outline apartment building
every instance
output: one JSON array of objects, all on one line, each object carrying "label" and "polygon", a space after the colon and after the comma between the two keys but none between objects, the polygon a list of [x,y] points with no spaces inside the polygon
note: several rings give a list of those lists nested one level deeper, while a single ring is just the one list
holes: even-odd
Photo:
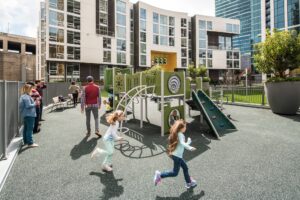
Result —
[{"label": "apartment building", "polygon": [[[162,66],[167,71],[172,71],[180,69],[186,69],[189,64],[205,65],[211,70],[240,69],[239,49],[235,50],[236,59],[228,62],[226,49],[232,51],[232,37],[239,34],[240,25],[238,20],[200,16],[190,16],[186,13],[167,10],[152,6],[143,2],[132,3],[127,0],[94,0],[90,1],[70,0],[45,0],[41,4],[38,46],[39,46],[39,65],[41,69],[45,69],[45,78],[50,81],[68,81],[73,80],[84,81],[86,76],[91,74],[99,81],[103,76],[103,72],[106,67],[121,67],[130,66],[137,70],[144,70],[158,64]],[[204,33],[198,24],[201,19],[210,24]],[[204,54],[201,50],[205,50],[205,59],[203,58]]]},{"label": "apartment building", "polygon": [[31,81],[37,78],[36,73],[37,75],[36,66],[36,39],[34,38],[17,35],[0,32],[0,80],[17,81]]}]

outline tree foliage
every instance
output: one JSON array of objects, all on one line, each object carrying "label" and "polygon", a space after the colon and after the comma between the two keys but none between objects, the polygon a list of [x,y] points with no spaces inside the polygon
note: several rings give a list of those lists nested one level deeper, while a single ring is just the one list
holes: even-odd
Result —
[{"label": "tree foliage", "polygon": [[273,74],[275,77],[286,78],[286,70],[292,70],[300,66],[300,33],[297,37],[297,33],[295,31],[289,32],[291,31],[279,31],[281,32],[275,30],[272,35],[268,30],[267,33],[266,40],[260,43],[255,46],[256,50],[257,50],[254,56],[254,62],[257,70],[263,73],[269,74]]}]

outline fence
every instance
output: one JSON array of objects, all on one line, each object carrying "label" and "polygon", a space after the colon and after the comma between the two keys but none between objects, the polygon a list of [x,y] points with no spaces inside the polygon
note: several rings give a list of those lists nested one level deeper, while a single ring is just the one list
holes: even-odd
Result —
[{"label": "fence", "polygon": [[267,106],[267,98],[265,94],[264,87],[260,86],[261,87],[238,87],[234,86],[232,87],[217,87],[211,88],[210,93],[212,99],[217,100],[223,100],[223,102],[228,103],[241,103],[245,104],[259,106],[257,105],[263,106]]},{"label": "fence", "polygon": [[[12,81],[4,81],[0,80],[0,160],[6,158],[7,153],[6,151],[8,146],[14,137],[19,134],[19,131],[22,125],[22,119],[19,112],[19,99],[21,94],[20,90],[23,84],[22,82]],[[53,100],[52,99],[53,97],[61,95],[65,97],[69,94],[68,88],[71,83],[47,83],[47,88],[43,92],[43,102],[44,106],[51,104]]]}]

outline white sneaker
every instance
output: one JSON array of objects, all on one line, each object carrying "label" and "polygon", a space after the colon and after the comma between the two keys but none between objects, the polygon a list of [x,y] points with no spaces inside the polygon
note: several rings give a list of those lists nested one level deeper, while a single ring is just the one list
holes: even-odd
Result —
[{"label": "white sneaker", "polygon": [[97,147],[98,148],[95,148],[91,155],[92,160],[95,156],[99,156],[105,154],[106,151]]},{"label": "white sneaker", "polygon": [[196,187],[197,185],[197,184],[196,180],[195,180],[191,178],[190,177],[191,181],[191,182],[186,184],[186,186],[185,186],[187,189]]},{"label": "white sneaker", "polygon": [[114,170],[109,166],[108,165],[104,165],[102,169],[102,171],[106,172],[110,172]]},{"label": "white sneaker", "polygon": [[154,179],[154,183],[156,187],[161,181],[161,171],[160,173],[157,169],[155,172]]}]

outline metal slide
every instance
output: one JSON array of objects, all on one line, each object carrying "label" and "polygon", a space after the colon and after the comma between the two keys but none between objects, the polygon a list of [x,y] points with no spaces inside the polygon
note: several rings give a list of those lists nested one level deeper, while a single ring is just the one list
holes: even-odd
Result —
[{"label": "metal slide", "polygon": [[231,130],[236,130],[235,126],[228,118],[218,107],[218,106],[214,104],[210,98],[201,90],[200,90],[196,93],[194,90],[192,93],[192,97],[193,101],[201,112],[206,120],[208,124],[213,131],[215,135],[219,140],[220,138],[219,133],[226,133],[226,131]]}]

